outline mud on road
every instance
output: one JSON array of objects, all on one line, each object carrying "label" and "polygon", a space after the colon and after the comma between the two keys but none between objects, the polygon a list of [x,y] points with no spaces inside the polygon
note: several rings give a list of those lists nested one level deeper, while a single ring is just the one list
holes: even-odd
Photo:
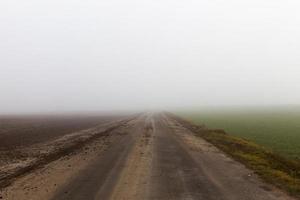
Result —
[{"label": "mud on road", "polygon": [[[69,154],[83,146],[93,140],[99,137],[104,137],[108,135],[106,134],[114,129],[123,125],[129,120],[126,118],[121,120],[117,120],[110,122],[105,123],[95,126],[91,128],[78,131],[61,134],[61,137],[55,137],[46,141],[38,143],[26,143],[26,146],[22,146],[16,147],[12,149],[0,149],[0,187],[4,187],[9,185],[13,180],[42,166],[58,159]],[[43,138],[46,137],[50,137],[56,134],[52,134],[48,136],[44,136],[43,134],[48,134],[47,133],[41,133],[35,136]],[[24,132],[23,138],[31,139],[32,135],[31,134],[27,135]],[[40,132],[38,131],[33,133]],[[13,137],[15,137],[13,133]]]},{"label": "mud on road", "polygon": [[[292,198],[275,188],[263,182],[252,172],[239,163],[228,157],[212,145],[201,139],[185,128],[176,120],[163,113],[158,114],[146,113],[124,121],[116,123],[113,129],[107,129],[111,126],[99,128],[94,133],[106,132],[105,137],[96,137],[73,152],[53,161],[34,171],[13,181],[11,185],[2,189],[1,194],[2,199],[15,200],[21,200],[25,199],[38,200],[45,199],[58,200],[62,199],[67,200],[111,199],[120,200],[163,199],[232,200],[288,200]],[[92,130],[78,135],[91,134]]]},{"label": "mud on road", "polygon": [[0,116],[0,168],[9,164],[18,165],[18,163],[26,162],[31,157],[35,157],[39,155],[38,149],[45,144],[49,143],[62,137],[79,131],[95,127],[121,118],[122,116],[113,115],[109,116],[66,116],[59,116],[53,115],[49,116],[36,115],[32,116]]}]

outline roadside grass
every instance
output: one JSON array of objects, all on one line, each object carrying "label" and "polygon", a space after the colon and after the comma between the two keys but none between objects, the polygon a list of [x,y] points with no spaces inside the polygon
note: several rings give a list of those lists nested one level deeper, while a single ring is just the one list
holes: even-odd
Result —
[{"label": "roadside grass", "polygon": [[296,107],[284,107],[280,108],[256,108],[248,109],[250,108],[232,109],[210,109],[188,112],[178,112],[177,114],[200,125],[204,125],[209,128],[215,128],[222,129],[232,135],[244,138],[271,149],[275,152],[290,158],[300,158],[300,109]]},{"label": "roadside grass", "polygon": [[231,135],[227,134],[226,131],[209,129],[204,126],[196,125],[188,121],[176,116],[172,114],[168,115],[190,130],[195,133],[195,135],[199,136],[203,138],[217,147],[229,155],[236,160],[242,163],[257,174],[266,181],[278,187],[299,198],[300,198],[300,162],[297,160],[287,158],[275,153],[268,149],[264,147],[247,140]]}]

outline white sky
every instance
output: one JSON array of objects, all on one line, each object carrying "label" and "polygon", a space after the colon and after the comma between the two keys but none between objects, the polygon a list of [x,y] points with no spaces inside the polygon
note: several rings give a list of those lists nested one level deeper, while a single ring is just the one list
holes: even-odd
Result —
[{"label": "white sky", "polygon": [[93,0],[0,0],[0,112],[30,112],[53,111],[96,110],[141,109],[189,107],[212,105],[241,105],[298,104],[300,99],[300,0],[141,0],[111,0],[107,1]]}]

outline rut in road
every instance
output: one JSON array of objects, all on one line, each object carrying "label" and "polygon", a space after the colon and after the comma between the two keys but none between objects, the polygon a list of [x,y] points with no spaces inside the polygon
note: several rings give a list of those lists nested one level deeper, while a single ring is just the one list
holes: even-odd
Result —
[{"label": "rut in road", "polygon": [[230,159],[217,149],[200,138],[196,137],[177,122],[171,119],[167,115],[161,114],[149,114],[141,116],[137,119],[131,122],[129,134],[113,145],[96,160],[98,161],[92,163],[76,177],[70,181],[55,194],[52,200],[69,199],[73,200],[86,199],[130,199],[134,200],[147,199],[181,199],[214,200],[276,200],[291,199],[291,198],[262,182],[250,171],[240,164]]}]

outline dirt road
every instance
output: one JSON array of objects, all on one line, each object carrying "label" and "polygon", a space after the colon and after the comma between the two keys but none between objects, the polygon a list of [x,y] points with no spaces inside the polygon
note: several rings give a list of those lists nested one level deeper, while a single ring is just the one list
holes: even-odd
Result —
[{"label": "dirt road", "polygon": [[130,120],[123,125],[111,131],[104,137],[97,138],[72,154],[52,162],[46,166],[22,177],[1,191],[1,199],[24,199],[39,200],[43,199],[60,200],[94,200],[113,199],[117,200],[166,199],[225,200],[285,200],[292,199],[282,192],[264,183],[254,174],[239,163],[226,156],[213,146],[202,139],[196,136],[176,121],[164,114],[157,114],[147,113]]}]

